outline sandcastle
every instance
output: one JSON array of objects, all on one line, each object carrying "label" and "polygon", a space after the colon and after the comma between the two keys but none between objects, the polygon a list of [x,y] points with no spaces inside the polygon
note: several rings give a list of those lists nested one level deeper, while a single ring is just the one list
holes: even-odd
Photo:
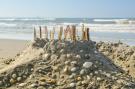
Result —
[{"label": "sandcastle", "polygon": [[[49,31],[45,25],[45,27],[39,27],[39,37],[37,36],[38,34],[36,29],[34,27],[34,41],[19,55],[4,68],[0,70],[0,88],[5,89],[3,88],[16,89],[134,89],[135,85],[135,81],[134,77],[132,77],[125,71],[121,68],[113,63],[107,56],[103,55],[100,49],[101,46],[102,48],[102,44],[96,44],[96,42],[91,41],[89,35],[89,28],[84,28],[86,27],[82,26],[82,34],[79,40],[77,37],[77,30],[75,26],[70,26],[68,25],[65,30],[62,26],[59,30],[57,39],[54,38],[54,34],[56,34],[55,28],[53,28],[53,31]],[[119,43],[116,44],[119,45]]]}]

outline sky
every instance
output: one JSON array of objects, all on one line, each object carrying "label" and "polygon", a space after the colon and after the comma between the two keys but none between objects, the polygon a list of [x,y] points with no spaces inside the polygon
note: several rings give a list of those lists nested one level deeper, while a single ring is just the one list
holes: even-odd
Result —
[{"label": "sky", "polygon": [[0,17],[59,17],[80,18],[85,18],[83,17],[92,18],[135,18],[135,0],[0,0]]}]

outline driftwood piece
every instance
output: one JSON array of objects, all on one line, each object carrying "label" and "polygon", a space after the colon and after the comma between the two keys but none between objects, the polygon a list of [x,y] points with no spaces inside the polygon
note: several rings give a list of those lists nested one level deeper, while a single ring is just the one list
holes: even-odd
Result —
[{"label": "driftwood piece", "polygon": [[62,40],[63,28],[64,27],[60,27],[60,30],[58,34],[58,40],[61,41]]},{"label": "driftwood piece", "polygon": [[67,36],[67,29],[64,29],[64,40],[66,40]]},{"label": "driftwood piece", "polygon": [[85,31],[85,40],[88,41],[89,41],[89,28],[86,28]]},{"label": "driftwood piece", "polygon": [[54,26],[52,32],[50,29],[50,40],[54,40],[55,28]]},{"label": "driftwood piece", "polygon": [[40,38],[42,38],[42,28],[43,27],[39,26],[39,30]]},{"label": "driftwood piece", "polygon": [[68,25],[65,31],[65,40],[71,39],[71,30],[69,25]]},{"label": "driftwood piece", "polygon": [[46,25],[45,28],[45,39],[48,39],[48,30]]},{"label": "driftwood piece", "polygon": [[85,33],[84,28],[85,28],[83,23],[82,28],[82,35],[81,39],[84,40],[85,40]]},{"label": "driftwood piece", "polygon": [[34,26],[34,40],[36,40],[36,28]]},{"label": "driftwood piece", "polygon": [[51,39],[51,33],[52,33],[50,29],[50,35],[49,33],[50,37],[50,41]]},{"label": "driftwood piece", "polygon": [[74,25],[72,25],[72,32],[71,30],[72,34],[71,33],[72,36],[72,40],[75,41],[76,41],[76,26]]}]

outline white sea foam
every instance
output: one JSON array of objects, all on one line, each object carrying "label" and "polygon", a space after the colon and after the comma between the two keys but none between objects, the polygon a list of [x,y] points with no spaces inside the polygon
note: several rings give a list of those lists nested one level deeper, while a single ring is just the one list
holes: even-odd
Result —
[{"label": "white sea foam", "polygon": [[95,19],[92,21],[99,22],[110,22],[123,21],[127,21],[129,19]]},{"label": "white sea foam", "polygon": [[113,22],[117,24],[135,24],[135,20],[131,19],[132,20],[128,19],[95,19],[92,21],[97,22],[101,22],[99,23],[106,22]]},{"label": "white sea foam", "polygon": [[46,21],[44,20],[50,21],[54,21],[56,19],[51,18],[53,19],[45,18],[20,18],[22,19],[17,19],[15,20],[24,21]]},{"label": "white sea foam", "polygon": [[14,21],[16,19],[14,18],[0,18],[0,21]]},{"label": "white sea foam", "polygon": [[2,22],[0,23],[0,27],[12,27],[17,26],[17,24],[13,24],[9,23],[11,24]]},{"label": "white sea foam", "polygon": [[[85,26],[90,28],[91,31],[95,31],[104,32],[131,32],[135,33],[135,25],[133,24],[84,24]],[[80,29],[82,25],[80,23]]]},{"label": "white sea foam", "polygon": [[41,20],[45,21],[43,20],[52,21],[57,20],[54,18],[0,18],[0,21],[43,21]]}]

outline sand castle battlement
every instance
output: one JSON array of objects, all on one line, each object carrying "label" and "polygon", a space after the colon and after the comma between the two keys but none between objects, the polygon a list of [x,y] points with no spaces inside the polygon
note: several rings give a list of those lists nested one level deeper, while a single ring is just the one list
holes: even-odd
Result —
[{"label": "sand castle battlement", "polygon": [[[55,25],[52,30],[50,30],[46,27],[48,26],[38,26],[38,28],[36,27],[34,27],[34,35],[33,33],[34,37],[34,41],[36,38],[43,38],[52,40],[57,39],[60,41],[63,39],[64,40],[73,40],[71,41],[82,40],[89,41],[90,40],[89,29],[89,28],[83,25],[82,25],[81,29],[77,30],[75,25],[68,25],[64,28],[63,26],[60,26],[57,30],[56,32]],[[82,33],[80,34],[78,34],[78,31]]]}]

